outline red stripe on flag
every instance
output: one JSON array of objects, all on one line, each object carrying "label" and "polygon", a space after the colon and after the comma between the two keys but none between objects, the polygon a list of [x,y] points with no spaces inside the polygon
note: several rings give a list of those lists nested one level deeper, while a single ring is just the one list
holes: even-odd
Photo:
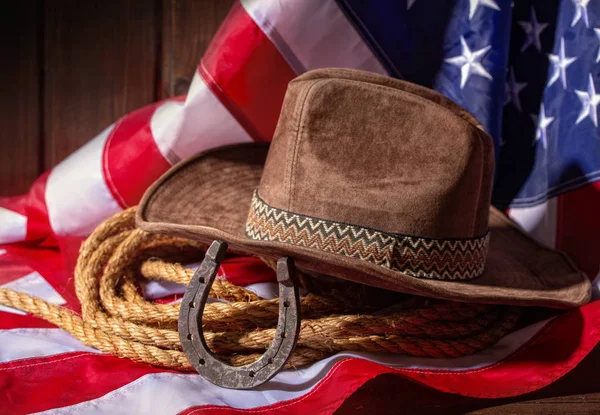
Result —
[{"label": "red stripe on flag", "polygon": [[[20,261],[14,260],[17,259],[7,252],[7,253],[0,256],[0,285],[8,283],[23,277],[35,271],[32,268]],[[0,249],[4,249],[4,245],[0,245]]]},{"label": "red stripe on flag", "polygon": [[0,402],[0,413],[25,414],[72,405],[102,396],[147,374],[166,371],[151,366],[107,355],[76,352],[37,358],[24,359],[0,364],[0,388],[2,395]]},{"label": "red stripe on flag", "polygon": [[45,194],[47,181],[50,171],[47,171],[35,180],[27,195],[26,207],[27,225],[26,241],[39,241],[40,246],[55,246],[56,244],[51,226],[49,221],[48,210],[46,204]]},{"label": "red stripe on flag", "polygon": [[596,182],[573,191],[558,196],[557,239],[557,249],[566,252],[588,276],[593,279],[600,272],[600,213],[597,208],[600,204],[600,182]]},{"label": "red stripe on flag", "polygon": [[25,216],[27,218],[26,227],[26,241],[34,241],[38,242],[43,246],[54,246],[55,242],[52,229],[49,222],[48,212],[45,199],[46,184],[50,171],[47,171],[35,180],[27,194],[11,197],[0,198],[0,206],[4,208]]},{"label": "red stripe on flag", "polygon": [[102,166],[103,172],[107,185],[116,201],[125,209],[138,203],[147,187],[171,167],[171,164],[167,161],[158,148],[152,134],[150,123],[152,116],[157,108],[165,101],[149,105],[127,115],[116,124],[106,142],[103,155]]},{"label": "red stripe on flag", "polygon": [[577,365],[600,341],[600,302],[597,301],[561,315],[538,332],[533,339],[502,361],[487,367],[460,372],[460,376],[453,375],[450,371],[438,373],[431,370],[407,370],[407,375],[417,381],[437,388],[446,392],[482,398],[491,398],[515,396],[537,390],[562,377]]},{"label": "red stripe on flag", "polygon": [[36,328],[56,328],[57,326],[40,318],[27,314],[24,315],[7,312],[0,311],[0,329],[4,330],[13,329]]},{"label": "red stripe on flag", "polygon": [[277,282],[275,271],[265,264],[260,258],[245,256],[227,258],[223,261],[219,270],[219,275],[223,276],[230,282],[239,286],[246,286],[252,284],[264,282]]},{"label": "red stripe on flag", "polygon": [[[0,247],[6,250],[8,254],[2,255],[4,263],[21,264],[30,268],[38,272],[64,299],[67,303],[63,306],[73,310],[80,310],[80,304],[75,294],[74,283],[72,273],[67,270],[65,259],[58,250],[54,249],[31,248],[23,244],[7,244]],[[4,269],[0,267],[0,273]]]},{"label": "red stripe on flag", "polygon": [[4,208],[22,215],[26,216],[27,194],[23,194],[18,196],[2,197],[0,199],[0,207]]},{"label": "red stripe on flag", "polygon": [[[353,358],[344,360],[334,365],[323,378],[308,392],[297,398],[265,407],[242,410],[227,408],[224,412],[262,412],[266,410],[290,413],[302,413],[319,409],[316,413],[329,413],[335,409],[360,386],[377,375],[385,373],[393,373],[443,391],[481,398],[508,397],[533,391],[548,385],[572,369],[590,352],[600,339],[600,302],[595,302],[562,315],[546,325],[534,338],[504,360],[484,367],[464,370],[394,369],[369,361]],[[60,406],[66,406],[93,399],[129,383],[145,374],[164,371],[152,367],[109,356],[83,353],[70,353],[42,358],[27,359],[0,364],[0,384],[7,402],[11,405],[11,413],[27,413]],[[185,414],[203,411],[223,413],[224,407],[200,406],[188,409]]]},{"label": "red stripe on flag", "polygon": [[381,374],[393,373],[445,392],[480,398],[495,398],[515,396],[537,390],[559,379],[576,366],[600,341],[600,302],[595,302],[557,317],[545,327],[531,340],[508,357],[501,361],[484,367],[466,370],[394,369],[369,361],[352,358],[337,363],[316,386],[303,396],[287,401],[279,402],[273,405],[249,409],[236,409],[213,405],[192,407],[180,413],[187,415],[202,413],[210,414],[259,413],[267,412],[272,413],[303,414],[308,412],[316,414],[332,413],[355,391],[367,381]]},{"label": "red stripe on flag", "polygon": [[258,141],[271,141],[277,122],[288,83],[296,76],[294,72],[271,41],[256,24],[240,4],[236,2],[219,30],[213,39],[198,68],[199,73],[212,91],[245,129],[251,137]]},{"label": "red stripe on flag", "polygon": [[[22,278],[35,271],[9,252],[0,256],[0,285],[2,285]],[[41,319],[28,315],[24,315],[0,311],[0,329],[29,328],[34,328],[55,327],[55,326]],[[7,247],[0,245],[0,249]]]}]

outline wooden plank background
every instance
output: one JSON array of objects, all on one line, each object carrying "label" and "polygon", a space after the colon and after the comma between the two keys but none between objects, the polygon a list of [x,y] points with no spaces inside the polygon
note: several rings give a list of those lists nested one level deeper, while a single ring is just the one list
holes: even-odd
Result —
[{"label": "wooden plank background", "polygon": [[23,0],[7,3],[0,14],[0,32],[5,61],[0,67],[1,92],[0,110],[3,136],[0,140],[0,197],[26,192],[35,178],[55,165],[123,115],[156,100],[186,93],[199,60],[234,0],[130,0],[107,2],[95,2],[68,0]]},{"label": "wooden plank background", "polygon": [[[124,114],[157,100],[186,93],[199,60],[234,0],[127,0],[116,2],[95,2],[68,0],[22,0],[4,4],[0,19],[0,35],[4,61],[0,68],[1,96],[0,107],[2,134],[0,141],[0,196],[24,193],[38,175],[51,168]],[[374,379],[361,388],[339,409],[339,413],[462,413],[473,411],[480,413],[600,413],[599,379],[600,351],[596,351],[573,372],[556,384],[524,397],[497,401],[475,400],[441,393],[432,395],[430,390],[390,375]],[[410,398],[414,393],[432,396],[431,405],[417,408],[410,405]]]},{"label": "wooden plank background", "polygon": [[0,195],[9,195],[26,191],[33,180],[40,174],[44,167],[44,145],[41,133],[41,113],[42,35],[42,10],[40,1],[11,2],[3,5],[3,10],[0,14],[0,37],[3,43],[1,48],[4,60],[0,68],[0,118],[2,133],[0,141]]}]

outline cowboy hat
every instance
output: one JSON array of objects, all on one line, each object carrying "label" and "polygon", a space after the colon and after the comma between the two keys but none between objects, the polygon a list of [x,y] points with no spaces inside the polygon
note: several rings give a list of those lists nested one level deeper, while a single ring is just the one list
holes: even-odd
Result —
[{"label": "cowboy hat", "polygon": [[590,300],[590,282],[564,254],[540,245],[490,203],[494,166],[493,141],[471,114],[445,97],[429,89],[384,76],[353,70],[329,69],[309,72],[290,82],[272,144],[242,144],[210,150],[176,165],[147,190],[137,212],[137,225],[144,230],[205,241],[224,240],[234,249],[268,258],[293,257],[300,268],[397,291],[452,300],[565,308],[580,306]]}]

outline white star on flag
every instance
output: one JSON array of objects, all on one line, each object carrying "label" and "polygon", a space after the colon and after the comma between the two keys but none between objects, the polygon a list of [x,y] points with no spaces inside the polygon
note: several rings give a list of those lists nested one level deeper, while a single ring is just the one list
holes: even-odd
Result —
[{"label": "white star on flag", "polygon": [[462,54],[458,56],[446,59],[445,62],[461,68],[461,79],[460,88],[463,89],[471,74],[475,74],[491,80],[492,76],[487,71],[480,62],[491,48],[489,45],[479,50],[472,52],[469,48],[463,36],[461,36],[460,39],[462,51]]},{"label": "white star on flag", "polygon": [[[599,42],[600,40],[600,28],[594,28],[594,31],[598,39]],[[599,62],[600,62],[600,48],[599,46],[598,54],[596,59],[596,63]]]},{"label": "white star on flag", "polygon": [[416,1],[417,0],[407,0],[407,10],[409,10],[413,5]]},{"label": "white star on flag", "polygon": [[557,55],[549,54],[549,59],[552,66],[552,71],[553,71],[547,86],[551,86],[556,80],[560,78],[562,84],[565,89],[567,88],[566,68],[574,62],[578,58],[572,57],[566,57],[565,53],[564,36],[560,43],[559,54]]},{"label": "white star on flag", "polygon": [[582,120],[588,117],[590,118],[595,127],[598,127],[597,107],[600,102],[600,94],[596,94],[595,88],[592,76],[593,75],[589,74],[587,91],[575,90],[575,92],[581,103],[582,107],[577,120],[575,124],[579,124]]},{"label": "white star on flag", "polygon": [[587,6],[590,0],[572,0],[575,7],[575,13],[573,19],[571,23],[572,28],[582,17],[586,27],[589,27],[589,21],[588,17]]},{"label": "white star on flag", "polygon": [[522,112],[522,110],[519,95],[520,91],[525,88],[528,84],[524,82],[517,82],[515,78],[514,72],[514,68],[511,68],[510,71],[508,81],[506,84],[506,90],[505,105],[512,102],[515,107],[518,111]]},{"label": "white star on flag", "polygon": [[477,9],[480,5],[482,6],[491,8],[498,11],[500,10],[500,8],[497,3],[493,0],[470,0],[469,20],[471,20],[475,13]]},{"label": "white star on flag", "polygon": [[533,144],[534,146],[537,141],[541,140],[543,149],[547,149],[547,127],[554,121],[554,117],[546,117],[545,110],[543,102],[541,105],[539,118],[532,114],[533,121],[537,124],[536,133],[535,139]]},{"label": "white star on flag", "polygon": [[521,52],[525,51],[530,45],[534,45],[538,52],[541,52],[541,43],[540,36],[543,31],[548,25],[548,23],[542,23],[538,22],[534,7],[532,5],[531,12],[530,21],[518,21],[519,25],[523,28],[525,32],[527,37],[521,49]]}]

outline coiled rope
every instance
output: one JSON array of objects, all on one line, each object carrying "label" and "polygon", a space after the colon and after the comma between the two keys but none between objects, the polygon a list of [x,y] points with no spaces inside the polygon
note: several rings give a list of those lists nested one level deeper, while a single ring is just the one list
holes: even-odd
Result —
[{"label": "coiled rope", "polygon": [[[146,300],[140,293],[139,284],[145,280],[163,280],[184,284],[190,282],[193,272],[179,264],[200,260],[206,246],[189,240],[152,234],[136,229],[134,224],[135,208],[131,208],[114,216],[99,226],[82,245],[75,272],[75,285],[77,296],[81,303],[81,315],[33,296],[8,289],[0,289],[0,304],[30,313],[62,328],[84,343],[107,353],[154,365],[183,370],[192,369],[181,349],[176,329],[180,303],[161,304]],[[443,301],[403,295],[383,295],[381,291],[369,297],[359,285],[343,282],[343,288],[324,281],[321,285],[328,287],[301,297],[302,321],[299,342],[287,366],[300,367],[341,351],[386,352],[440,358],[472,354],[493,344],[516,327],[520,312],[520,308]],[[274,336],[278,312],[278,300],[261,299],[253,292],[218,278],[211,288],[211,297],[227,301],[207,303],[204,311],[203,324],[207,345],[224,360],[235,366],[249,364],[258,358],[269,346]]]}]

